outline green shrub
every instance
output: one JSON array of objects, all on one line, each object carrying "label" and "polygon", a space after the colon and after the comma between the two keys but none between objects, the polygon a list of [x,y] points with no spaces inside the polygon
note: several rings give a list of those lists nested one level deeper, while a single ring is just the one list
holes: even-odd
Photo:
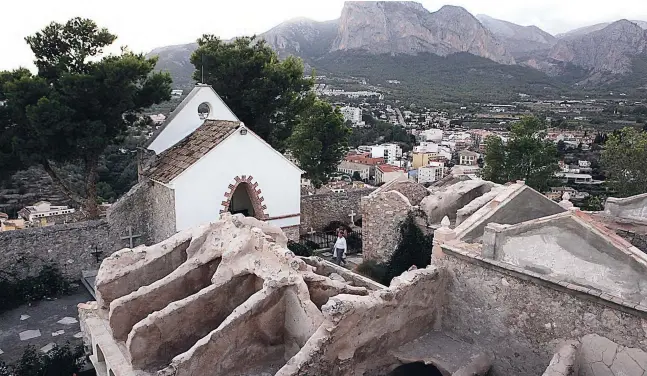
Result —
[{"label": "green shrub", "polygon": [[360,274],[377,282],[388,286],[389,282],[386,278],[387,272],[387,264],[379,263],[374,260],[366,260],[361,263],[357,266],[355,271]]},{"label": "green shrub", "polygon": [[0,361],[0,376],[12,376],[10,372],[10,369],[4,362]]},{"label": "green shrub", "polygon": [[315,242],[310,240],[306,240],[304,245],[311,251],[317,250],[321,248],[318,243]]},{"label": "green shrub", "polygon": [[16,364],[9,366],[5,366],[6,373],[2,373],[2,365],[0,365],[0,376],[10,375],[13,376],[69,376],[78,373],[86,362],[82,344],[72,348],[68,342],[65,346],[56,346],[51,351],[46,354],[40,353],[34,346],[29,346],[24,352],[21,358]]},{"label": "green shrub", "polygon": [[357,232],[350,232],[347,238],[346,239],[347,243],[347,247],[349,251],[353,251],[360,252],[362,249],[362,240]]},{"label": "green shrub", "polygon": [[415,222],[413,215],[409,215],[400,226],[400,241],[389,262],[381,263],[371,260],[362,262],[356,269],[357,272],[375,281],[388,286],[393,278],[400,275],[414,265],[418,268],[423,268],[427,266],[431,263],[431,255],[433,243],[433,236],[425,235]]},{"label": "green shrub", "polygon": [[400,226],[400,242],[390,259],[387,269],[387,280],[390,282],[393,278],[398,276],[409,269],[413,265],[419,268],[424,268],[431,263],[431,255],[433,244],[433,235],[425,235],[415,222],[414,216],[410,214],[403,222]]},{"label": "green shrub", "polygon": [[311,252],[309,248],[306,246],[296,242],[290,240],[287,245],[289,250],[293,252],[295,255],[300,256],[307,257],[311,256]]},{"label": "green shrub", "polygon": [[58,268],[52,264],[45,264],[36,276],[31,276],[21,279],[16,279],[9,276],[0,276],[0,313],[29,302],[40,300],[49,297],[54,297],[69,293],[70,289],[70,283],[62,274]]}]

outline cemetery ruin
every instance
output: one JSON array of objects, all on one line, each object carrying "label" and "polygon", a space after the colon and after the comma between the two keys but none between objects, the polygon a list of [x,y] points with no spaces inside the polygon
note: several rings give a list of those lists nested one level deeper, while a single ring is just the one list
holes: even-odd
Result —
[{"label": "cemetery ruin", "polygon": [[385,286],[317,257],[297,257],[287,249],[287,237],[279,228],[253,218],[226,214],[216,222],[183,231],[156,245],[122,249],[103,261],[96,277],[96,301],[78,305],[83,338],[98,375],[126,376],[251,375],[366,375],[410,374],[421,367],[430,375],[644,376],[647,372],[647,255],[618,235],[610,224],[640,226],[647,224],[641,205],[643,197],[611,201],[606,213],[585,213],[573,208],[566,195],[561,203],[554,203],[521,182],[503,185],[480,181],[450,181],[424,191],[407,183],[383,187],[363,199],[361,213],[365,234],[365,259],[387,260],[397,242],[396,221],[413,214],[420,226],[435,234],[431,266],[409,270]]}]

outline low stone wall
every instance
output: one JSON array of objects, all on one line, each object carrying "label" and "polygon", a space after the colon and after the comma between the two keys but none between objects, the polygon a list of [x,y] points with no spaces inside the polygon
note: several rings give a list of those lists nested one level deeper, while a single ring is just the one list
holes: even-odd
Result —
[{"label": "low stone wall", "polygon": [[99,267],[96,257],[91,254],[95,249],[102,252],[101,257],[106,257],[119,247],[110,233],[108,223],[104,220],[97,220],[46,227],[4,232],[0,232],[0,270],[8,274],[19,278],[24,276],[37,274],[45,263],[53,262],[66,277],[75,280],[80,279],[82,270],[93,270]]},{"label": "low stone wall", "polygon": [[605,204],[605,212],[610,215],[623,218],[647,220],[647,193],[642,194],[625,198],[608,198]]},{"label": "low stone wall", "polygon": [[589,334],[601,334],[620,345],[643,350],[647,349],[647,314],[642,306],[634,308],[628,303],[615,299],[595,296],[581,289],[566,287],[567,284],[549,280],[529,272],[522,273],[509,266],[444,245],[434,247],[434,263],[445,270],[448,275],[447,301],[443,311],[443,329],[469,339],[476,345],[492,353],[493,365],[491,372],[492,376],[523,375],[541,375],[547,368],[553,355],[566,340],[578,340]]},{"label": "low stone wall", "polygon": [[359,219],[361,198],[371,193],[375,188],[367,188],[348,191],[341,193],[330,193],[311,195],[305,195],[301,197],[301,226],[300,231],[302,235],[307,232],[312,228],[315,230],[321,230],[331,222],[338,221],[345,223],[350,223],[350,212],[356,213],[355,219]]}]

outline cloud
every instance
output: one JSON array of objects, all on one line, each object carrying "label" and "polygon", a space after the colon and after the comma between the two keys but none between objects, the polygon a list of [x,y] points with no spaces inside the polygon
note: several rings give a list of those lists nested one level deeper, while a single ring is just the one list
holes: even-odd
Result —
[{"label": "cloud", "polygon": [[[145,52],[160,46],[192,42],[203,33],[214,33],[224,38],[261,33],[288,19],[302,16],[319,20],[327,20],[339,17],[344,0],[186,0],[170,2],[155,0],[113,0],[106,2],[82,0],[24,0],[20,1],[10,1],[3,5],[3,19],[0,23],[0,70],[11,69],[21,66],[28,66],[33,59],[31,52],[24,41],[24,37],[38,31],[52,21],[63,22],[75,16],[90,18],[119,36],[117,44],[129,46],[132,50]],[[456,0],[450,4],[463,6],[475,15],[481,13],[524,25],[534,24],[552,33],[563,32],[573,28],[623,18],[647,20],[647,2],[628,0],[618,0],[611,2],[576,0],[544,0],[540,1],[506,0]],[[434,0],[422,0],[423,5],[432,12],[447,3]]]}]

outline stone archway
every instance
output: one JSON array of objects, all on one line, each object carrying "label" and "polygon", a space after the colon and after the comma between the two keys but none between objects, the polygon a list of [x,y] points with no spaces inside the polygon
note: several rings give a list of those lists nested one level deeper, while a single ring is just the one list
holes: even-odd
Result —
[{"label": "stone archway", "polygon": [[262,192],[257,182],[254,181],[253,176],[242,175],[235,177],[233,182],[228,187],[228,191],[224,193],[225,200],[221,203],[223,207],[220,211],[221,214],[226,212],[237,213],[241,213],[247,216],[252,216],[260,220],[265,220],[269,218],[266,212],[267,207],[264,203]]}]

